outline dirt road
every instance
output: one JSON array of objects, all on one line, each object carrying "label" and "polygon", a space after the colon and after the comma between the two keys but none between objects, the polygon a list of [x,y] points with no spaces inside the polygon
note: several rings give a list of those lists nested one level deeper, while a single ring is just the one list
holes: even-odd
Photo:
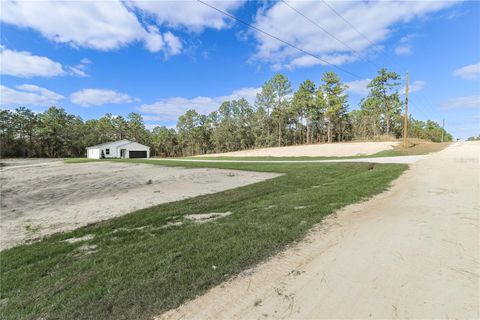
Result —
[{"label": "dirt road", "polygon": [[378,318],[479,319],[479,279],[480,229],[479,224],[480,202],[480,143],[457,143],[440,152],[411,165],[411,169],[396,181],[390,190],[364,203],[349,206],[317,227],[304,241],[227,283],[213,289],[203,296],[161,316],[164,319],[196,318],[209,319],[250,319],[289,318],[302,319],[325,318]]},{"label": "dirt road", "polygon": [[30,159],[4,161],[7,165],[0,170],[0,250],[13,246],[27,240],[61,231],[70,230],[92,223],[128,213],[140,209],[163,203],[234,188],[261,181],[278,176],[274,173],[253,172],[202,168],[194,169],[177,168],[143,164],[132,164],[109,162],[100,162],[77,164],[66,164],[61,161]]}]

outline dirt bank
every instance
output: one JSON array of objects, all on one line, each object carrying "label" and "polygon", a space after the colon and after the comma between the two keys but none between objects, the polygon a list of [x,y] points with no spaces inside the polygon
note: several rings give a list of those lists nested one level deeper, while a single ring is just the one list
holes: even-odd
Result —
[{"label": "dirt bank", "polygon": [[305,240],[268,261],[175,310],[163,314],[159,319],[252,319],[287,318],[306,319],[379,318],[478,319],[480,297],[479,268],[480,161],[480,142],[470,143],[457,143],[412,165],[410,170],[395,182],[392,189],[366,202],[349,206],[317,227]]},{"label": "dirt bank", "polygon": [[18,161],[0,170],[1,199],[0,204],[1,215],[0,226],[0,249],[4,249],[29,239],[61,231],[74,229],[87,224],[125,214],[142,208],[204,194],[212,193],[253,183],[277,176],[277,174],[213,169],[192,169],[165,167],[156,165],[101,162],[78,164],[65,164],[61,162]]},{"label": "dirt bank", "polygon": [[317,144],[282,147],[278,147],[257,149],[207,155],[202,155],[202,158],[206,156],[211,157],[225,156],[232,157],[251,157],[260,156],[283,157],[318,156],[316,157],[346,156],[367,155],[376,153],[385,150],[393,149],[394,147],[398,145],[398,142],[349,142],[347,143]]}]

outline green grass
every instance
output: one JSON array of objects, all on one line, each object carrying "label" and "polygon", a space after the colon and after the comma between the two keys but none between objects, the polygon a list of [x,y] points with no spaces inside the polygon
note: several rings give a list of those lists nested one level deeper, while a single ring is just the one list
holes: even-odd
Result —
[{"label": "green grass", "polygon": [[[261,156],[241,157],[223,156],[197,156],[193,157],[173,158],[173,159],[180,159],[205,160],[235,160],[248,161],[252,160],[275,161],[287,161],[296,160],[300,161],[317,160],[326,160],[343,159],[347,159],[358,158],[361,156],[343,157],[311,157],[307,156],[295,157],[283,157]],[[366,157],[365,155],[361,157]]]},{"label": "green grass", "polygon": [[79,163],[83,163],[99,161],[105,161],[104,159],[100,160],[101,159],[82,158],[67,158],[69,159],[64,159],[64,162],[67,163],[74,164]]},{"label": "green grass", "polygon": [[[147,160],[115,160],[128,162],[190,167],[216,167],[233,169],[285,173],[280,177],[247,186],[218,193],[156,206],[72,231],[53,235],[38,242],[19,246],[0,252],[1,282],[0,305],[0,319],[148,319],[199,295],[207,290],[276,253],[290,243],[301,238],[314,225],[327,215],[344,206],[372,196],[382,191],[406,169],[407,165],[354,163],[336,164],[295,164],[193,163]],[[198,224],[187,222],[180,226],[167,226],[168,222],[183,221],[182,216],[188,214],[231,211],[233,214],[212,222]],[[93,239],[70,243],[63,240],[93,234]],[[294,210],[298,206],[305,206],[305,209]]]}]

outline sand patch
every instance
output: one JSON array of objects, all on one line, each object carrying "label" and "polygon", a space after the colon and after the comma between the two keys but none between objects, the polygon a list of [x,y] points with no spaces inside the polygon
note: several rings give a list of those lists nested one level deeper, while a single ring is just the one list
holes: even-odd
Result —
[{"label": "sand patch", "polygon": [[67,242],[71,244],[83,241],[93,240],[94,236],[93,234],[88,234],[82,237],[74,238],[69,238],[65,240]]},{"label": "sand patch", "polygon": [[183,225],[183,222],[179,221],[175,221],[173,222],[169,222],[165,225],[159,228],[163,228],[174,227]]},{"label": "sand patch", "polygon": [[217,157],[221,156],[234,157],[264,157],[268,156],[273,157],[293,157],[310,156],[323,157],[346,156],[367,155],[377,153],[381,151],[392,149],[400,143],[392,140],[388,142],[352,142],[342,143],[316,144],[295,146],[266,148],[214,154],[206,155],[201,155],[201,157]]},{"label": "sand patch", "polygon": [[78,252],[79,251],[78,255],[85,255],[92,254],[96,252],[97,252],[97,246],[95,245],[83,245],[77,248]]},{"label": "sand patch", "polygon": [[203,223],[212,221],[224,217],[231,215],[232,214],[231,210],[223,213],[213,213],[195,214],[185,215],[184,218],[191,221],[198,223]]},{"label": "sand patch", "polygon": [[13,164],[0,169],[0,183],[1,189],[0,208],[1,212],[0,229],[0,250],[11,247],[17,244],[57,232],[71,230],[85,225],[125,214],[141,209],[168,202],[180,200],[195,196],[218,192],[270,179],[282,175],[274,173],[253,172],[204,168],[196,168],[192,169],[145,164],[133,164],[109,162],[95,162],[76,164],[67,164],[58,161],[42,162],[24,160],[16,159]]}]

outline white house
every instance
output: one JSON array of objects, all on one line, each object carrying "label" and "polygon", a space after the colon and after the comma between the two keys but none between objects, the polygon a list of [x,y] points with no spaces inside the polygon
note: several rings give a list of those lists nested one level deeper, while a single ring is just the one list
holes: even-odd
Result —
[{"label": "white house", "polygon": [[87,158],[97,159],[108,158],[150,158],[150,149],[149,147],[136,142],[134,142],[127,140],[120,140],[118,141],[109,142],[89,147],[87,147]]}]

